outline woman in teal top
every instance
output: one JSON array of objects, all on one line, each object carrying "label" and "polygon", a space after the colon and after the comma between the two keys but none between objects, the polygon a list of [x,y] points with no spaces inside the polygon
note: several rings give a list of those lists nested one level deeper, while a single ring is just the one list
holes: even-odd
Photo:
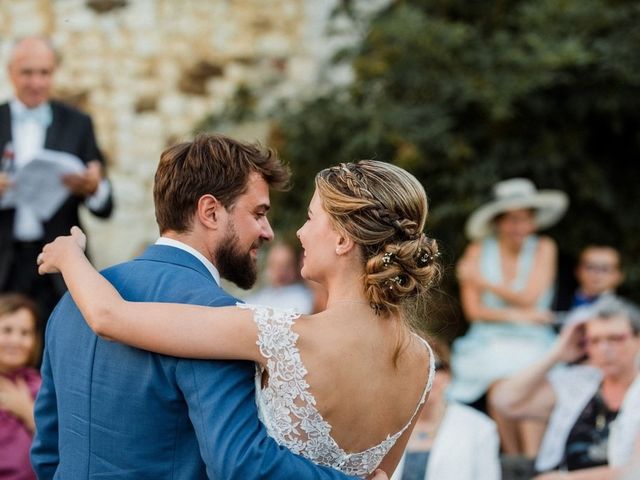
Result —
[{"label": "woman in teal top", "polygon": [[[514,178],[494,185],[494,200],[475,211],[466,223],[467,234],[472,240],[458,264],[458,274],[463,311],[471,325],[467,333],[454,342],[452,353],[452,381],[448,393],[450,399],[477,406],[482,405],[492,384],[538,360],[554,341],[555,334],[550,324],[553,317],[549,309],[552,297],[556,268],[557,250],[555,242],[550,237],[535,235],[537,230],[557,222],[567,208],[567,195],[557,191],[538,191],[528,179]],[[498,425],[504,452],[534,456],[544,427],[526,423],[515,424],[492,414]]]}]

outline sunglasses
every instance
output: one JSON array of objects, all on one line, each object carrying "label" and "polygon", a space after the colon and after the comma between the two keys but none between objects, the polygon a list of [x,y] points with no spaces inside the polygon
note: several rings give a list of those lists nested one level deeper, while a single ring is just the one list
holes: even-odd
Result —
[{"label": "sunglasses", "polygon": [[435,363],[435,367],[436,371],[449,371],[450,369],[449,364],[441,361],[440,360],[436,360]]}]

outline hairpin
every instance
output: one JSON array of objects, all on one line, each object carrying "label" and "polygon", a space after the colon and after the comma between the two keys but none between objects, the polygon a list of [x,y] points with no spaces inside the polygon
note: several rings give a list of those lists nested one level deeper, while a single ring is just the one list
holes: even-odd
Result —
[{"label": "hairpin", "polygon": [[384,268],[388,268],[393,261],[394,261],[396,256],[395,254],[390,252],[387,252],[383,255],[382,260]]},{"label": "hairpin", "polygon": [[400,275],[396,275],[388,280],[387,281],[390,290],[393,290],[394,284],[399,286],[403,286],[406,282],[406,278],[405,277]]},{"label": "hairpin", "polygon": [[440,252],[435,252],[437,253],[432,254],[427,251],[421,249],[418,254],[416,262],[417,266],[421,268],[430,265],[436,258],[440,257]]}]

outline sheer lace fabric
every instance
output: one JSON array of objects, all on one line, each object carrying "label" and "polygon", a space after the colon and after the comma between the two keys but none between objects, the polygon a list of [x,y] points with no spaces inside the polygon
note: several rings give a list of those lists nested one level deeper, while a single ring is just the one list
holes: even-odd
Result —
[{"label": "sheer lace fabric", "polygon": [[362,452],[348,453],[339,446],[331,435],[331,425],[326,422],[316,407],[316,400],[309,390],[309,386],[305,379],[307,371],[301,359],[296,343],[298,336],[292,329],[293,324],[300,315],[293,310],[282,310],[264,306],[239,304],[240,308],[252,309],[259,332],[258,345],[262,354],[267,360],[266,369],[269,375],[268,386],[261,387],[263,369],[258,367],[256,375],[256,399],[260,418],[272,438],[295,453],[303,456],[318,464],[333,467],[348,475],[365,476],[374,471],[401,435],[406,430],[417,413],[431,387],[434,374],[434,360],[430,347],[424,342],[430,353],[431,360],[428,378],[420,400],[411,418],[401,430],[387,437],[384,441]]}]

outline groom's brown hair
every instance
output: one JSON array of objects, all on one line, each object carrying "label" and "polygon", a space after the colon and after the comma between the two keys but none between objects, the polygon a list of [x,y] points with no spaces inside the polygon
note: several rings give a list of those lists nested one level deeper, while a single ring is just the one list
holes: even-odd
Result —
[{"label": "groom's brown hair", "polygon": [[199,134],[193,141],[176,144],[166,149],[161,155],[154,182],[154,198],[156,218],[161,233],[168,231],[184,232],[189,230],[198,200],[202,195],[211,194],[227,209],[233,208],[236,198],[246,192],[249,175],[253,172],[258,172],[271,188],[278,190],[287,189],[290,176],[289,168],[281,162],[274,150],[263,147],[257,143],[244,143],[219,134]]}]

